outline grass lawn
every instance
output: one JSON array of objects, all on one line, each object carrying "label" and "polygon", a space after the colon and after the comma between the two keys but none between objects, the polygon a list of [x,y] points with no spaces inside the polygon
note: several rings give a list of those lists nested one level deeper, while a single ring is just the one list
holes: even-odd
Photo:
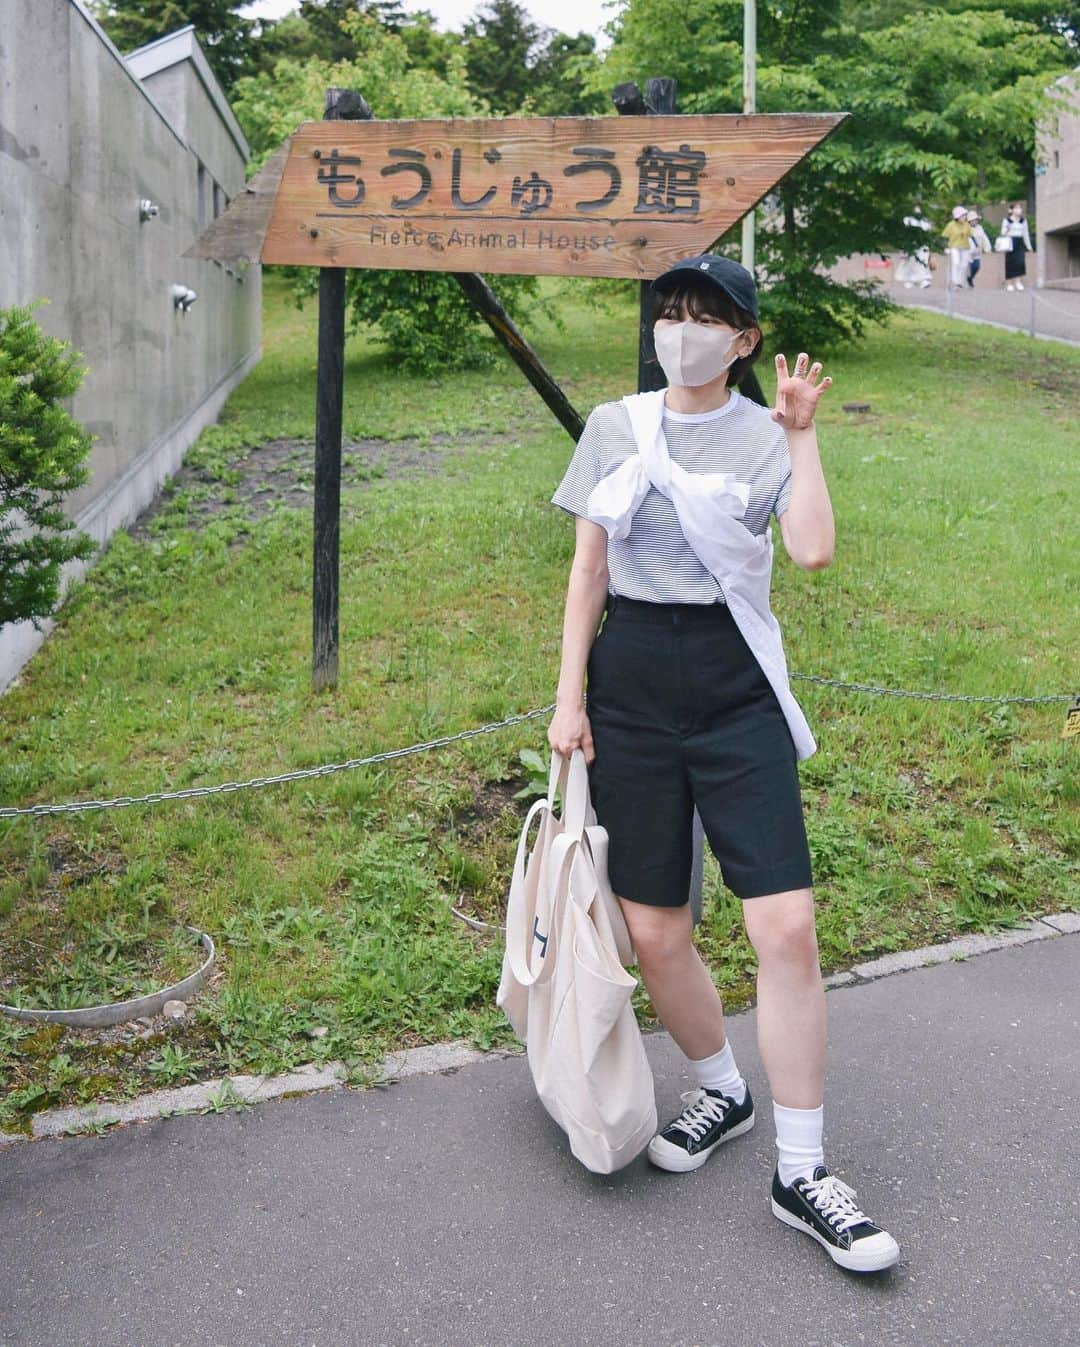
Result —
[{"label": "grass lawn", "polygon": [[[486,722],[553,701],[572,522],[548,503],[572,447],[512,365],[430,381],[402,374],[365,338],[349,339],[346,364],[347,471],[343,494],[340,688],[317,696],[310,691],[311,446],[314,413],[315,305],[297,313],[273,273],[265,278],[265,356],[191,454],[151,521],[116,536],[100,564],[64,605],[58,629],[0,703],[0,803],[15,804],[134,794],[242,779],[358,757]],[[358,1072],[388,1048],[465,1035],[485,1046],[509,1037],[493,1002],[502,944],[455,919],[449,903],[498,923],[520,817],[521,749],[546,746],[542,720],[444,750],[312,781],[191,801],[0,823],[0,999],[69,1007],[136,995],[193,970],[200,958],[184,922],[212,933],[221,954],[217,975],[181,1023],[93,1032],[0,1021],[0,1127],[25,1128],[33,1110],[241,1070],[273,1072],[310,1059],[346,1059]],[[793,669],[861,682],[972,694],[1057,694],[1076,690],[1077,473],[1075,432],[1080,350],[910,312],[827,366],[836,382],[820,417],[820,439],[839,524],[836,562],[824,573],[801,573],[778,550],[773,599]],[[1065,708],[929,703],[797,685],[821,749],[801,769],[817,881],[819,941],[827,971],[879,953],[1080,905],[1079,741],[1061,739]],[[635,372],[636,309],[627,300],[599,307],[579,291],[563,301],[564,330],[541,321],[530,335],[581,411],[629,390]],[[753,996],[754,955],[741,932],[739,907],[709,868],[701,945],[730,1008]],[[847,400],[871,403],[870,414],[845,415]]]}]

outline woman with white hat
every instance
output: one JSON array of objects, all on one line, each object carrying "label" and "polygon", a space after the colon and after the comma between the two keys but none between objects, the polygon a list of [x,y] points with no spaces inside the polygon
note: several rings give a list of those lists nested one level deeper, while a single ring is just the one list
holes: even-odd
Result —
[{"label": "woman with white hat", "polygon": [[946,242],[949,261],[948,286],[953,289],[961,289],[965,283],[970,249],[971,227],[967,219],[967,207],[958,204],[953,208],[951,218],[941,233]]},{"label": "woman with white hat", "polygon": [[972,209],[967,212],[966,218],[971,227],[971,236],[969,246],[969,257],[966,278],[969,288],[974,288],[975,279],[981,267],[981,253],[990,253],[993,248],[981,222],[981,218],[976,210]]}]

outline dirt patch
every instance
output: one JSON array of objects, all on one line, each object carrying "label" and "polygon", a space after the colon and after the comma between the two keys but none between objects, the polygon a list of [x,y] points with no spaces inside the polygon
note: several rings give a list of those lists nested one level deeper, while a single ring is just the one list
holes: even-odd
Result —
[{"label": "dirt patch", "polygon": [[441,833],[437,840],[441,857],[440,876],[447,897],[458,912],[491,928],[477,937],[480,944],[489,944],[505,917],[505,903],[519,832],[532,798],[514,799],[525,784],[524,773],[501,781],[475,782],[471,802],[453,811],[452,826],[448,833]]},{"label": "dirt patch", "polygon": [[518,800],[514,798],[527,782],[523,773],[516,773],[508,780],[483,782],[477,786],[472,801],[455,814],[454,823],[461,831],[469,835],[482,835],[501,823],[505,824],[505,816],[509,813],[520,816],[520,821],[524,821],[524,815],[532,801],[528,799]]},{"label": "dirt patch", "polygon": [[[310,509],[313,495],[315,450],[314,440],[279,438],[239,451],[223,463],[206,464],[197,453],[177,471],[166,487],[128,529],[133,540],[146,541],[180,513],[185,526],[199,532],[214,517],[239,510],[248,522],[256,522],[277,507]],[[426,443],[412,438],[396,442],[372,439],[350,440],[343,442],[341,483],[343,490],[368,485],[372,482],[437,473],[446,458],[446,445],[465,436],[435,435]]]},{"label": "dirt patch", "polygon": [[1041,390],[1065,395],[1071,399],[1080,396],[1080,368],[1074,370],[1070,368],[1064,367],[1059,370],[1054,370],[1031,379],[1032,386]]}]

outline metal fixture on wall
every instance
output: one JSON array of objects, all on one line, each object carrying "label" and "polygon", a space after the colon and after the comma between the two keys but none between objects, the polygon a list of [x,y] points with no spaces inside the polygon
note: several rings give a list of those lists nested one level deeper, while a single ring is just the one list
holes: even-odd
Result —
[{"label": "metal fixture on wall", "polygon": [[175,283],[170,286],[170,293],[173,299],[174,307],[186,315],[197,298],[195,291],[181,284]]}]

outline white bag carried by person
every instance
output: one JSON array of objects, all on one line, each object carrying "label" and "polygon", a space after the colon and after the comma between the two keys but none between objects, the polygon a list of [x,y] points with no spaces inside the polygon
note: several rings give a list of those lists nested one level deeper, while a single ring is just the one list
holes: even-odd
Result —
[{"label": "white bag carried by person", "polygon": [[[530,807],[519,842],[507,906],[506,947],[497,1001],[525,1046],[536,1089],[544,1107],[568,1135],[573,1155],[593,1173],[610,1173],[630,1163],[646,1146],[658,1127],[653,1080],[630,997],[638,981],[625,970],[634,955],[627,927],[607,877],[607,832],[597,825],[588,792],[588,775],[583,753],[576,749],[569,762],[553,752],[548,796]],[[563,791],[563,815],[555,814],[556,789]]]}]

